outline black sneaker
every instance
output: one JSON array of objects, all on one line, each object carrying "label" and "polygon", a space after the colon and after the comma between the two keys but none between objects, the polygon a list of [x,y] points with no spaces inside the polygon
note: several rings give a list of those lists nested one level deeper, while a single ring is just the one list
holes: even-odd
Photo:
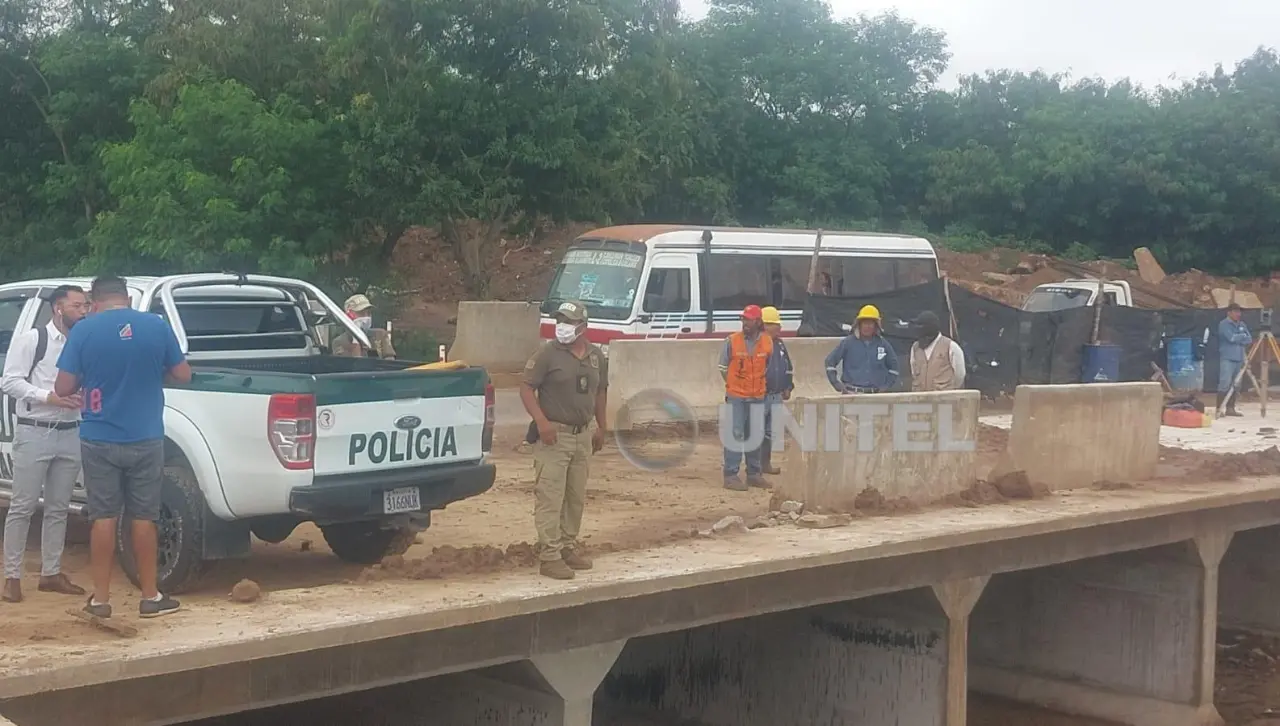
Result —
[{"label": "black sneaker", "polygon": [[142,599],[139,604],[139,614],[141,618],[154,618],[163,616],[180,610],[180,602],[162,593],[158,600],[146,599]]},{"label": "black sneaker", "polygon": [[109,619],[112,615],[112,606],[108,603],[95,603],[92,597],[89,597],[82,611],[91,616],[104,619]]}]

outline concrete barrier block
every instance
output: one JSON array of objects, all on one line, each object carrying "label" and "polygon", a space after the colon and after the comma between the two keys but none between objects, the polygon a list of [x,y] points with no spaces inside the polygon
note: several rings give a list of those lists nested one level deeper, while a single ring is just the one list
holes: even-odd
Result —
[{"label": "concrete barrier block", "polygon": [[472,365],[482,366],[494,372],[519,372],[541,343],[540,332],[540,312],[539,303],[482,301],[464,301],[459,303],[456,338],[448,352],[449,360],[462,360]]},{"label": "concrete barrier block", "polygon": [[[724,343],[724,339],[695,339],[691,340],[619,340],[611,342],[609,348],[610,382],[606,420],[617,424],[622,407],[627,406],[628,420],[632,425],[642,425],[670,420],[670,415],[654,400],[641,404],[640,394],[660,390],[670,391],[684,401],[700,421],[718,421],[720,405],[724,402],[725,386],[719,372],[719,357]],[[792,358],[797,396],[834,393],[826,380],[824,357],[839,343],[839,338],[789,338],[784,341]]]},{"label": "concrete barrier block", "polygon": [[[915,504],[933,503],[971,487],[976,477],[976,439],[980,393],[975,390],[798,398],[789,404],[793,420],[803,425],[808,434],[797,432],[785,435],[786,459],[775,491],[783,499],[803,501],[808,509],[851,512],[863,490],[874,489],[885,501],[905,501]],[[873,412],[850,408],[847,404],[865,404],[879,407]]]},{"label": "concrete barrier block", "polygon": [[1030,479],[1056,490],[1089,487],[1099,481],[1131,482],[1154,478],[1158,462],[1163,395],[1161,385],[1153,382],[1053,385],[1024,385],[1016,387],[1009,445],[1010,462],[1014,468],[1024,470]]},{"label": "concrete barrier block", "polygon": [[664,390],[672,392],[689,405],[699,420],[715,420],[718,416],[719,406],[724,400],[724,383],[719,372],[719,355],[724,342],[719,339],[698,339],[694,340],[617,340],[609,343],[609,386],[606,420],[617,423],[623,406],[629,402],[628,419],[633,426],[670,420],[671,416],[654,403],[640,403],[637,396],[648,391]]}]

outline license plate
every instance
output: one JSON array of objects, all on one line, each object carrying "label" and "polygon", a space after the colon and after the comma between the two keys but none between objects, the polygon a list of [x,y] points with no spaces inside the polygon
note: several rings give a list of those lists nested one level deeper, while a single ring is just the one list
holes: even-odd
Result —
[{"label": "license plate", "polygon": [[416,486],[384,491],[384,513],[389,514],[417,511],[421,509],[420,496],[420,491]]}]

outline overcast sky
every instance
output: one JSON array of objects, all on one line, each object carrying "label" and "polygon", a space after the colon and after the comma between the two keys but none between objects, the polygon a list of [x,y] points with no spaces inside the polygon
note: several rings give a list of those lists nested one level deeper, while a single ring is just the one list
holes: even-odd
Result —
[{"label": "overcast sky", "polygon": [[[1127,76],[1145,85],[1170,84],[1170,75],[1190,79],[1221,62],[1228,70],[1259,46],[1280,47],[1280,0],[829,0],[834,12],[839,18],[895,10],[903,16],[945,32],[952,57],[944,85],[953,86],[956,75],[1003,67],[1029,71],[1069,72],[1074,78],[1100,76],[1112,81]],[[705,16],[706,0],[681,0],[684,10],[693,17]]]}]

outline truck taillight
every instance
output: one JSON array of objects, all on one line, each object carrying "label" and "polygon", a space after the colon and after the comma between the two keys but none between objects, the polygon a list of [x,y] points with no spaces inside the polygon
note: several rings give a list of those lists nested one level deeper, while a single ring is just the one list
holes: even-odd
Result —
[{"label": "truck taillight", "polygon": [[313,468],[316,407],[314,396],[307,394],[273,394],[269,400],[267,430],[268,440],[279,461],[287,470],[305,470]]},{"label": "truck taillight", "polygon": [[495,388],[492,383],[487,383],[485,389],[485,415],[482,436],[482,451],[486,453],[492,451],[493,434],[496,418],[495,410],[496,396]]}]

